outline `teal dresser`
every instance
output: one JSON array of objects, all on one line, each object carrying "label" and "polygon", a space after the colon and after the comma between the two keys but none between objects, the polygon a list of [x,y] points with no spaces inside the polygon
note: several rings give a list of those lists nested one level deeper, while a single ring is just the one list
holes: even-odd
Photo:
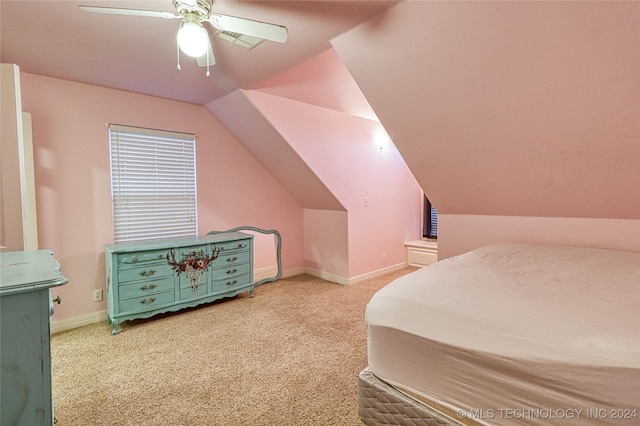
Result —
[{"label": "teal dresser", "polygon": [[53,312],[53,301],[49,289],[67,283],[67,279],[61,274],[59,265],[49,250],[28,251],[0,253],[0,425],[36,426],[53,424],[52,378],[50,340],[50,317]]},{"label": "teal dresser", "polygon": [[175,311],[248,291],[252,298],[254,293],[253,270],[253,235],[239,232],[229,232],[203,236],[124,243],[105,246],[106,294],[108,321],[113,324],[112,334],[118,334],[120,322],[140,318],[147,318],[160,313]]}]

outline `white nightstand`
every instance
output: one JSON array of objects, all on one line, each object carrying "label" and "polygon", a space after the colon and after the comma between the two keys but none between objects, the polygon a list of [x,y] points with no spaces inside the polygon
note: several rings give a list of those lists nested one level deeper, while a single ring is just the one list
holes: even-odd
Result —
[{"label": "white nightstand", "polygon": [[438,261],[437,252],[437,241],[433,240],[416,240],[405,243],[406,257],[406,263],[408,266],[421,267],[430,265]]}]

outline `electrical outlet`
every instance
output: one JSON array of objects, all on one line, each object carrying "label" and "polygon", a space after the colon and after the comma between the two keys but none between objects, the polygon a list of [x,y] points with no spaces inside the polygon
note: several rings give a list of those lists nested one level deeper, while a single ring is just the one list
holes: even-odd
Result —
[{"label": "electrical outlet", "polygon": [[93,300],[94,302],[98,302],[103,300],[103,291],[102,289],[98,289],[93,291]]},{"label": "electrical outlet", "polygon": [[336,266],[335,259],[331,259],[331,264],[332,268],[335,268]]}]

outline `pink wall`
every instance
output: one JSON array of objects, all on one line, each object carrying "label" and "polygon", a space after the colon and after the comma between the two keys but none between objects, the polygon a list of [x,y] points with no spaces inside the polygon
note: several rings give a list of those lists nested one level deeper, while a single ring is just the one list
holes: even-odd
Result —
[{"label": "pink wall", "polygon": [[[640,2],[402,2],[373,20],[333,40],[332,44],[364,93],[419,182],[442,216],[439,244],[441,258],[490,242],[496,238],[614,246],[640,251],[640,25]],[[608,219],[599,223],[614,230],[605,240],[600,233],[579,234],[588,230],[578,218]],[[552,224],[551,232],[537,228],[540,220],[516,220],[520,217],[565,218]]]},{"label": "pink wall", "polygon": [[304,216],[305,241],[304,248],[305,267],[313,271],[317,271],[320,276],[334,282],[347,283],[349,275],[349,214],[345,211],[310,209],[304,209]]},{"label": "pink wall", "polygon": [[[249,98],[327,186],[348,210],[348,274],[346,278],[352,278],[404,262],[404,242],[420,237],[420,188],[393,144],[389,140],[379,122],[329,109],[256,91],[250,91]],[[334,267],[328,263],[320,265],[322,271],[331,271]],[[333,233],[328,227],[333,226],[330,220],[325,226],[327,234]],[[313,243],[305,233],[305,245]],[[325,253],[324,259],[336,257],[330,253]],[[384,143],[383,149],[379,149],[378,142]],[[321,226],[321,222],[315,221],[316,226]]]},{"label": "pink wall", "polygon": [[355,116],[376,120],[376,115],[340,58],[334,49],[330,48],[309,60],[297,65],[286,71],[252,88],[254,90],[309,104],[331,109]]},{"label": "pink wall", "polygon": [[[207,111],[204,107],[28,74],[22,74],[23,110],[32,113],[39,239],[40,248],[52,249],[70,283],[58,290],[64,302],[56,308],[55,321],[96,313],[105,309],[105,303],[92,302],[92,290],[105,287],[103,245],[113,243],[111,211],[108,133],[105,122],[197,133],[197,161],[200,233],[243,225],[278,229],[283,237],[283,269],[300,269],[303,265],[303,211],[300,205]],[[268,261],[257,258],[257,263],[272,262],[270,253]]]},{"label": "pink wall", "polygon": [[261,111],[256,108],[248,97],[246,90],[237,90],[205,106],[235,137],[296,199],[305,208],[311,208],[336,210],[342,210],[343,207],[334,195],[305,162],[301,161],[297,153],[267,119]]},{"label": "pink wall", "polygon": [[[404,242],[420,237],[420,188],[343,63],[332,48],[249,90],[238,90],[206,106],[264,166],[292,193],[305,209],[305,266],[308,272],[339,282],[351,282],[358,277],[404,263]],[[383,150],[377,149],[380,141],[386,146]]]},{"label": "pink wall", "polygon": [[[420,213],[421,196],[419,186],[378,120],[367,100],[340,58],[332,48],[256,87],[247,95],[346,208],[348,272],[340,277],[352,279],[404,262],[404,242],[419,238],[421,230]],[[311,212],[305,210],[305,229],[311,228],[306,222],[312,218],[315,233],[305,232],[306,263],[309,267],[330,274],[342,273],[340,268],[344,268],[340,240],[336,233],[335,215],[325,211]],[[326,240],[330,235],[336,235],[332,244]],[[333,267],[332,258],[338,263]]]}]

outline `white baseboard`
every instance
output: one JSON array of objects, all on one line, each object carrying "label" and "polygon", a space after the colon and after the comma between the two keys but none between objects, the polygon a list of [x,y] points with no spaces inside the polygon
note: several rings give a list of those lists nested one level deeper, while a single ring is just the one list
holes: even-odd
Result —
[{"label": "white baseboard", "polygon": [[273,266],[266,267],[254,270],[254,282],[257,282],[267,278],[274,277],[277,275],[278,270],[277,265],[273,265]]},{"label": "white baseboard", "polygon": [[[107,312],[105,310],[89,314],[58,321],[52,321],[51,328],[51,332],[52,334],[73,329],[92,324],[98,323],[103,321],[107,322]],[[275,277],[277,274],[277,266],[262,268],[254,271],[254,282],[270,277]],[[297,268],[291,270],[283,271],[281,278],[289,277],[302,274],[305,272],[304,268]]]},{"label": "white baseboard", "polygon": [[353,277],[349,279],[349,284],[353,284],[369,279],[384,275],[404,268],[407,266],[404,262],[399,264],[394,265],[381,269],[365,274],[359,276]]},{"label": "white baseboard", "polygon": [[81,316],[58,321],[52,321],[51,328],[51,332],[52,334],[73,329],[103,321],[107,322],[107,315],[106,310],[97,312]]},{"label": "white baseboard", "polygon": [[298,275],[304,274],[307,270],[303,267],[299,267],[301,268],[297,268],[283,271],[281,278],[286,278]]},{"label": "white baseboard", "polygon": [[[405,267],[406,265],[403,263],[351,278],[347,278],[331,274],[324,271],[317,270],[310,268],[297,268],[283,271],[281,278],[285,278],[303,274],[305,273],[328,281],[343,285],[350,285],[368,279],[383,275]],[[51,330],[52,334],[73,329],[107,320],[107,312],[105,310],[59,321],[52,321]],[[277,276],[277,267],[267,267],[254,271],[254,281],[256,282],[265,278]]]},{"label": "white baseboard", "polygon": [[305,268],[305,273],[312,276],[323,279],[324,280],[343,285],[349,285],[350,283],[348,278],[342,277],[337,275],[331,274],[327,272],[311,268]]},{"label": "white baseboard", "polygon": [[305,268],[305,273],[328,281],[343,285],[350,285],[368,279],[387,274],[406,267],[406,263],[400,263],[362,275],[350,278],[339,276],[322,271],[310,268]]},{"label": "white baseboard", "polygon": [[[254,270],[254,282],[258,282],[264,279],[274,277],[277,275],[277,266],[273,266],[267,267]],[[282,272],[281,278],[285,278],[305,273],[305,268],[297,268],[288,270]]]}]

